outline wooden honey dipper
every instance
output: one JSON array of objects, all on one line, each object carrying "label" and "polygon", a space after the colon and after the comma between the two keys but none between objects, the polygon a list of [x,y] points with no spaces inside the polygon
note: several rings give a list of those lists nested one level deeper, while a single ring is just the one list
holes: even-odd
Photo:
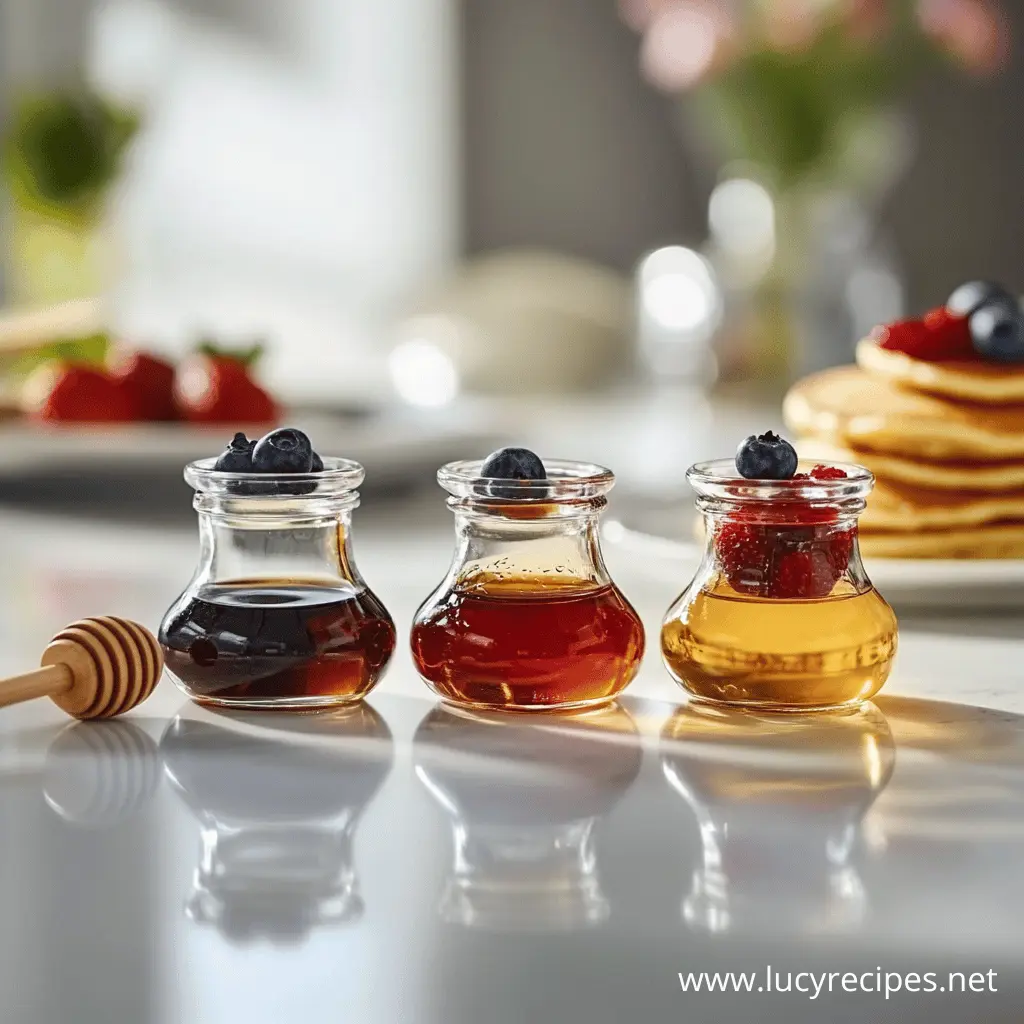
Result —
[{"label": "wooden honey dipper", "polygon": [[163,653],[156,639],[145,627],[125,619],[105,616],[84,619],[71,624],[55,636],[42,655],[40,669],[0,681],[0,707],[48,695],[66,713],[80,719],[110,718],[128,711],[144,701],[153,691],[163,669]]}]

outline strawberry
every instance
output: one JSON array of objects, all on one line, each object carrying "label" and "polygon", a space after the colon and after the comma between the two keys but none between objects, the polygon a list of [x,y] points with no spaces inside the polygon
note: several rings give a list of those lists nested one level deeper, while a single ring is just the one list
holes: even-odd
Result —
[{"label": "strawberry", "polygon": [[731,586],[738,592],[753,595],[760,594],[767,580],[768,540],[765,528],[756,525],[733,521],[726,521],[717,527],[715,537],[715,547],[722,570]]},{"label": "strawberry", "polygon": [[101,368],[79,364],[52,362],[39,367],[25,382],[22,397],[27,410],[32,417],[45,422],[130,422],[136,418],[136,404],[131,394]]},{"label": "strawberry", "polygon": [[278,418],[274,400],[250,377],[249,368],[259,354],[259,347],[241,352],[228,352],[205,345],[179,365],[175,378],[174,394],[177,407],[183,418],[192,422],[225,424],[252,423],[272,423]]},{"label": "strawberry", "polygon": [[126,347],[118,347],[107,360],[111,376],[134,398],[138,419],[159,421],[175,419],[174,382],[175,370],[172,365],[150,354]]},{"label": "strawberry", "polygon": [[776,562],[769,586],[768,596],[779,598],[825,598],[831,591],[837,579],[832,562],[827,553],[819,549],[787,551]]}]

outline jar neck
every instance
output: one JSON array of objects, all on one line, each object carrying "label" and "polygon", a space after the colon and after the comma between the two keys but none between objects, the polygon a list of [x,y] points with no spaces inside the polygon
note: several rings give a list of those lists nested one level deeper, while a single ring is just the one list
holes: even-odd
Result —
[{"label": "jar neck", "polygon": [[[833,593],[844,594],[864,593],[872,588],[860,556],[858,519],[865,502],[859,500],[838,506],[780,508],[776,505],[759,509],[752,503],[697,502],[704,515],[705,553],[692,585],[702,588],[712,584],[724,574],[733,588],[748,595],[810,597],[823,597]],[[798,578],[789,580],[788,588],[797,587],[794,593],[778,583],[784,560],[795,554],[801,555],[801,565],[791,564],[790,572],[796,572]],[[725,532],[739,526],[743,534],[730,536]],[[800,573],[811,577],[800,580]],[[721,538],[727,538],[722,549]]]},{"label": "jar neck", "polygon": [[286,501],[243,499],[197,494],[194,502],[199,518],[200,558],[193,584],[241,582],[314,581],[319,585],[338,583],[363,585],[352,556],[351,528],[352,512],[359,502],[354,493],[343,500],[290,499]]},{"label": "jar neck", "polygon": [[695,507],[704,514],[707,525],[729,519],[766,526],[785,526],[800,522],[804,517],[809,522],[840,524],[845,528],[854,526],[860,514],[864,511],[866,503],[863,497],[848,498],[841,501],[811,501],[791,502],[763,501],[748,499],[736,500],[707,496],[698,496]]},{"label": "jar neck", "polygon": [[506,581],[518,578],[541,584],[550,579],[553,586],[570,585],[575,582],[599,586],[610,582],[600,546],[598,522],[607,501],[603,497],[576,504],[499,505],[452,498],[448,503],[455,515],[456,549],[447,584],[464,585],[498,579]]}]

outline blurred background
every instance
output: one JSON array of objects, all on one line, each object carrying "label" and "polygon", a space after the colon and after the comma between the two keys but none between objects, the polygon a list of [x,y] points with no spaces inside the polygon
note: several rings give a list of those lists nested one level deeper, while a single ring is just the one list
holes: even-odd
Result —
[{"label": "blurred background", "polygon": [[[801,373],[850,361],[855,341],[881,321],[936,305],[963,279],[1013,279],[1024,226],[1024,155],[1014,121],[1024,95],[1024,70],[1014,54],[1021,7],[996,0],[376,0],[372,5],[344,0],[5,0],[0,21],[0,112],[3,128],[3,297],[10,315],[0,326],[12,417],[24,410],[23,376],[45,356],[100,361],[114,341],[144,349],[173,364],[203,341],[264,344],[259,380],[288,409],[431,411],[430,429],[478,434],[513,395],[514,425],[531,423],[532,400],[683,389],[696,409],[708,393],[756,395],[772,402]],[[482,420],[467,413],[476,395],[489,404]]]}]

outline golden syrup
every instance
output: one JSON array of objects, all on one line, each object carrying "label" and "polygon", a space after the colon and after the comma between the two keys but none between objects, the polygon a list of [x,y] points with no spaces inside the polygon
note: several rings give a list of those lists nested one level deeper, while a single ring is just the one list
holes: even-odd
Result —
[{"label": "golden syrup", "polygon": [[700,699],[772,710],[809,710],[854,705],[872,697],[886,682],[897,647],[897,623],[891,608],[874,589],[858,592],[848,581],[840,581],[828,597],[817,599],[786,599],[749,596],[737,592],[720,576],[693,596],[684,595],[664,623],[661,636],[663,659],[674,678],[692,695]]}]

